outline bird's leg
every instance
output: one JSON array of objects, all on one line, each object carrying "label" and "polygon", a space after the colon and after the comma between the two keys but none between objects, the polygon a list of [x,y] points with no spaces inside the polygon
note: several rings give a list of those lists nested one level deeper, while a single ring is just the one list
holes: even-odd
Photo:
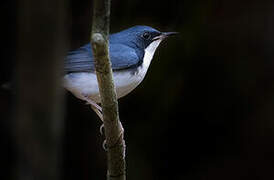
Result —
[{"label": "bird's leg", "polygon": [[91,107],[98,116],[103,123],[103,116],[101,111],[93,105],[91,104],[90,103]]},{"label": "bird's leg", "polygon": [[[103,122],[105,122],[103,120],[103,116],[101,111],[93,106],[92,104],[91,107],[99,117],[101,120]],[[100,134],[103,135],[104,133],[104,123],[103,123],[102,124],[100,127]]]},{"label": "bird's leg", "polygon": [[[84,97],[84,98],[87,102],[88,105],[89,103],[94,111],[95,111],[95,109],[99,111],[101,114],[102,112],[102,107],[100,106],[95,102],[89,98],[85,96]],[[101,117],[100,119],[103,121],[103,120]]]},{"label": "bird's leg", "polygon": [[[100,106],[95,102],[87,96],[82,94],[82,98],[87,101],[88,105],[89,103],[91,107],[98,116],[102,122],[104,122],[103,119],[102,110],[101,106]],[[103,123],[100,127],[100,134],[104,135],[103,134],[103,131],[104,125]]]},{"label": "bird's leg", "polygon": [[88,105],[89,103],[91,106],[91,107],[99,117],[103,123],[102,109],[99,105],[87,96],[83,94],[82,95],[82,99],[86,100]]}]

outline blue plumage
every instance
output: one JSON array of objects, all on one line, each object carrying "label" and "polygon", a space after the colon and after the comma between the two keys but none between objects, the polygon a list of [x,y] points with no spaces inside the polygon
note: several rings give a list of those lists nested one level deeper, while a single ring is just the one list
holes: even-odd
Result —
[{"label": "blue plumage", "polygon": [[[153,37],[159,36],[162,33],[153,28],[146,26],[135,26],[126,30],[110,35],[109,44],[110,60],[111,58],[112,68],[114,71],[119,70],[131,68],[135,68],[142,64],[143,59],[144,55],[144,49],[153,41]],[[93,57],[91,49],[90,44],[87,44],[74,51],[69,52],[65,60],[65,73],[80,72],[91,72],[95,70]],[[148,37],[144,37],[147,33]]]}]

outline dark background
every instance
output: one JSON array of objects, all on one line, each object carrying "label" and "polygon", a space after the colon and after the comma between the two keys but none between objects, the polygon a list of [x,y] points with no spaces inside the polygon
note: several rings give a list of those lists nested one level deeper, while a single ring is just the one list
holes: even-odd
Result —
[{"label": "dark background", "polygon": [[[139,87],[127,96],[119,100],[120,117],[125,129],[125,137],[127,144],[127,169],[128,179],[134,180],[171,179],[274,179],[274,70],[274,5],[274,1],[236,0],[171,0],[167,1],[149,0],[121,0],[112,2],[110,32],[116,32],[134,25],[148,25],[163,31],[178,31],[181,35],[169,39],[161,44],[156,53],[146,77]],[[105,179],[106,169],[106,160],[105,153],[101,146],[104,139],[99,133],[100,121],[89,107],[69,93],[66,93],[65,116],[65,137],[63,149],[64,158],[64,179]],[[12,78],[16,53],[16,16],[18,8],[16,1],[2,1],[1,6],[1,37],[0,83],[4,82]],[[11,120],[13,109],[13,96],[11,92],[0,90],[0,111],[1,115],[0,128],[0,164],[4,166],[1,173],[2,179],[10,179],[16,157],[14,151],[14,142],[11,134],[12,126]],[[69,0],[67,19],[68,49],[74,49],[88,42],[91,27],[92,1],[84,1]]]}]

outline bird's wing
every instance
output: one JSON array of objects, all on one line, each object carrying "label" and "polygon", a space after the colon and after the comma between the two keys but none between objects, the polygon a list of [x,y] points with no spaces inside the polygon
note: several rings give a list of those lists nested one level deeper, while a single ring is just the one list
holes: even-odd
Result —
[{"label": "bird's wing", "polygon": [[64,65],[64,69],[65,73],[75,72],[90,71],[94,71],[95,68],[94,67],[93,57],[91,51],[88,50],[88,46],[90,49],[90,46],[86,45],[74,51],[70,51],[65,59]]},{"label": "bird's wing", "polygon": [[[95,70],[94,63],[94,58],[89,44],[86,45],[74,51],[69,52],[65,60],[65,62],[64,69],[65,73],[78,72],[88,72],[93,71]],[[114,70],[118,70],[131,68],[136,67],[142,63],[142,57],[139,57],[133,48],[131,48],[122,44],[111,44],[110,47],[110,57],[112,64],[112,69]]]},{"label": "bird's wing", "polygon": [[143,58],[144,57],[139,54],[136,53],[135,49],[132,48],[128,46],[121,44],[111,44],[110,49],[110,57],[112,65],[112,69],[114,70],[118,70],[131,68],[138,67],[142,62]]}]

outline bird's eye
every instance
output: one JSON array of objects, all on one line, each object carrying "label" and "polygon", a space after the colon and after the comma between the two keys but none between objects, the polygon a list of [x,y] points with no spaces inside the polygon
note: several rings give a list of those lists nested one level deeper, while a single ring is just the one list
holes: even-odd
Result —
[{"label": "bird's eye", "polygon": [[143,38],[147,40],[150,39],[151,35],[147,32],[145,32],[142,36]]}]

